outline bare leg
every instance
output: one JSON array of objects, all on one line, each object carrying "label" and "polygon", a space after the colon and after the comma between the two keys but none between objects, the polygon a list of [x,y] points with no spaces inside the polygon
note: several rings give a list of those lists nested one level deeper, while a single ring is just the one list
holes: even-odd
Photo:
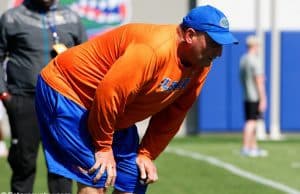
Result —
[{"label": "bare leg", "polygon": [[257,123],[255,120],[254,126],[254,130],[253,128],[252,133],[250,141],[250,148],[253,149],[257,149],[258,148],[256,134],[256,129]]},{"label": "bare leg", "polygon": [[104,188],[96,188],[92,187],[79,183],[77,183],[78,187],[78,192],[76,193],[81,194],[104,194],[106,193],[106,189]]},{"label": "bare leg", "polygon": [[245,124],[243,134],[243,148],[246,149],[256,149],[257,147],[256,135],[255,130],[256,124],[256,120],[247,120]]},{"label": "bare leg", "polygon": [[133,193],[123,192],[119,191],[115,189],[112,194],[131,194]]}]

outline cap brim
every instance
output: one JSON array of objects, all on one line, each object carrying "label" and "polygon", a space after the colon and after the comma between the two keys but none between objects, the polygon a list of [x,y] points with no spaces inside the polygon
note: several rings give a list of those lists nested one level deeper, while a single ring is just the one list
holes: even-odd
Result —
[{"label": "cap brim", "polygon": [[239,43],[237,39],[231,34],[233,33],[227,32],[207,32],[207,33],[213,40],[219,44],[224,45],[234,44],[238,44]]}]

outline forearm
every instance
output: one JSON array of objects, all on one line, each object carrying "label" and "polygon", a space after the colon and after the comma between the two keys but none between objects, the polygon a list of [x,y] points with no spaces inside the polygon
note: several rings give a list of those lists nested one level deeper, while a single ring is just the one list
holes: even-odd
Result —
[{"label": "forearm", "polygon": [[[146,156],[152,160],[155,160],[163,151],[175,135],[177,132],[179,128],[175,128],[175,129],[168,131],[163,134],[156,134],[148,135],[150,134],[146,132],[146,133],[140,145],[139,151],[138,153],[142,155]],[[151,131],[150,129],[149,132]]]},{"label": "forearm", "polygon": [[90,109],[88,120],[88,125],[89,131],[93,140],[96,150],[105,151],[111,149],[112,142],[115,125],[117,117],[122,112],[125,102],[123,98],[118,94],[118,90],[115,85],[109,82],[102,81],[99,85],[96,91],[96,95],[95,95],[93,103]]},{"label": "forearm", "polygon": [[256,79],[256,83],[258,91],[259,99],[261,101],[266,101],[266,97],[265,84],[265,77],[261,75],[262,76],[257,76]]},{"label": "forearm", "polygon": [[261,113],[265,112],[265,111],[267,107],[267,101],[265,89],[265,80],[264,76],[259,76],[256,78],[257,90],[258,88],[259,102],[259,110]]},{"label": "forearm", "polygon": [[140,154],[144,155],[153,160],[155,160],[166,147],[179,130],[182,123],[185,117],[186,113],[186,111],[174,111],[175,107],[172,107],[159,113],[152,117],[150,121],[149,126],[141,142],[139,150],[139,154]]}]

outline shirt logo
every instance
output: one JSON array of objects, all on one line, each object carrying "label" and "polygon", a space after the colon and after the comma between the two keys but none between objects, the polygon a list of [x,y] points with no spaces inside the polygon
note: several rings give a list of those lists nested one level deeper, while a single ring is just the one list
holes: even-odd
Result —
[{"label": "shirt logo", "polygon": [[168,78],[164,78],[161,82],[159,86],[162,90],[163,91],[173,91],[182,89],[186,88],[186,87],[190,81],[192,79],[190,78],[185,78],[178,81],[172,81],[170,78],[166,77]]}]

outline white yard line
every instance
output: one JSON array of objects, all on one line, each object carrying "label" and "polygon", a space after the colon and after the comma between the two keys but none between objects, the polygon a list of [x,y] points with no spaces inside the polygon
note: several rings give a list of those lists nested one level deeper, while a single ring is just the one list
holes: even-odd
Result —
[{"label": "white yard line", "polygon": [[300,168],[300,162],[292,162],[291,165],[292,168]]},{"label": "white yard line", "polygon": [[283,184],[269,179],[264,178],[250,172],[248,172],[237,167],[229,163],[224,162],[216,158],[198,153],[196,152],[192,152],[187,150],[176,148],[168,147],[166,151],[170,153],[173,153],[177,155],[182,156],[188,157],[196,160],[203,161],[204,161],[215,166],[219,167],[231,172],[232,173],[241,177],[243,177],[256,182],[273,188],[290,194],[300,194],[300,191]]}]

